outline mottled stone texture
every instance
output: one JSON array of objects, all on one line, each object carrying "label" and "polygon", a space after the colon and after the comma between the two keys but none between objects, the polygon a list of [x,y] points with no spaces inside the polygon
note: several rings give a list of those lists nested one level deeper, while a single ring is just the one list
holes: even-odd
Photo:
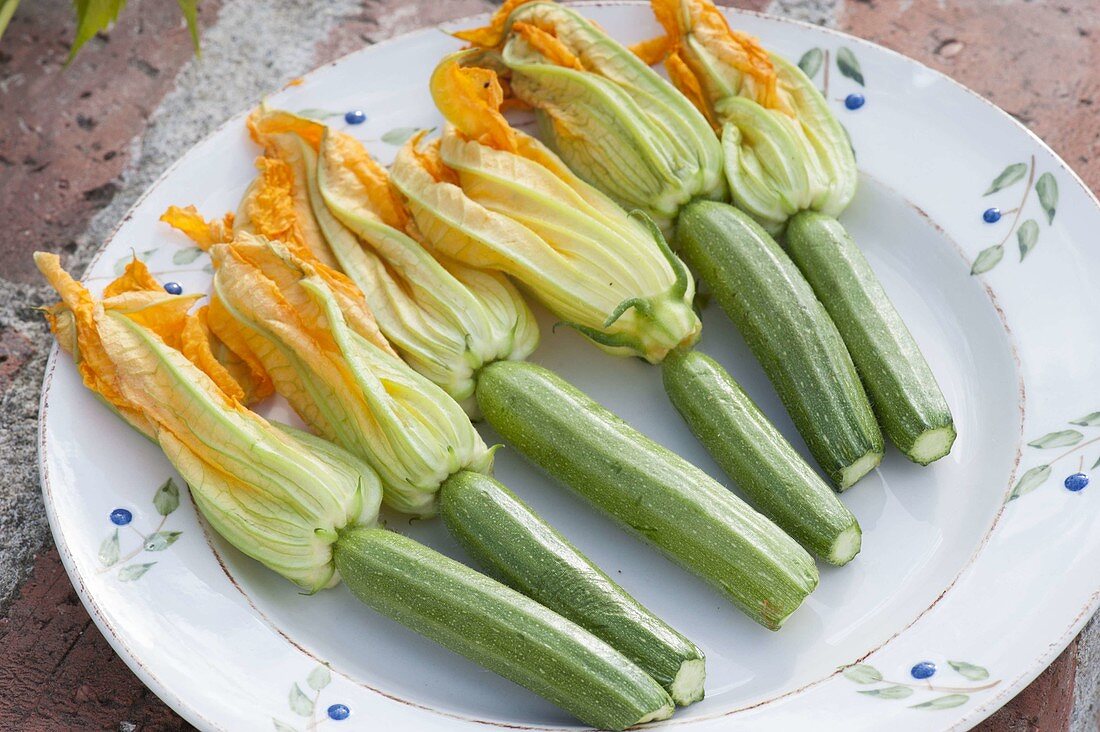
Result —
[{"label": "mottled stone texture", "polygon": [[[34,249],[58,250],[77,271],[144,188],[173,160],[223,120],[304,71],[367,44],[410,30],[493,8],[493,0],[268,0],[202,0],[204,58],[195,62],[175,3],[162,0],[131,0],[116,28],[90,42],[70,70],[61,69],[73,27],[69,0],[24,1],[0,47],[0,355],[0,594],[0,729],[37,730],[77,729],[172,730],[189,728],[134,677],[106,643],[79,602],[52,549],[38,491],[35,439],[38,391],[49,339],[34,308],[47,300],[45,288],[37,282],[29,255]],[[1100,5],[1094,0],[956,0],[950,3],[933,0],[733,0],[730,4],[839,28],[905,53],[945,72],[1009,110],[1061,153],[1095,189],[1100,183],[1099,129],[1092,108],[1099,83]],[[1096,730],[1100,664],[1100,625],[1094,622],[1036,682],[980,727],[985,732]]]},{"label": "mottled stone texture", "polygon": [[839,12],[838,28],[898,51],[947,74],[1002,107],[1052,146],[1094,190],[1100,187],[1100,131],[1096,106],[1100,103],[1100,4],[1095,0],[1020,0],[892,3],[888,0],[845,3]]}]

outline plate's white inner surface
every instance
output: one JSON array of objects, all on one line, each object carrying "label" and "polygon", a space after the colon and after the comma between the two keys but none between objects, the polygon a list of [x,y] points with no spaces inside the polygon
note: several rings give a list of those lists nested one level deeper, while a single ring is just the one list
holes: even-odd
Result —
[{"label": "plate's white inner surface", "polygon": [[[678,713],[680,719],[734,709],[802,687],[865,655],[907,626],[938,597],[970,559],[1002,504],[1007,485],[989,481],[989,474],[1009,476],[1018,438],[1017,385],[1011,352],[1002,324],[979,281],[971,277],[953,244],[893,191],[864,176],[858,197],[842,220],[860,244],[931,363],[955,415],[959,438],[951,455],[928,468],[917,467],[891,448],[881,468],[844,494],[843,500],[856,513],[864,532],[863,553],[845,568],[821,566],[821,585],[778,634],[767,631],[746,618],[716,592],[601,516],[564,488],[537,473],[512,449],[498,451],[495,474],[641,601],[701,646],[707,655],[707,700]],[[222,544],[228,567],[262,612],[292,639],[352,678],[413,702],[460,715],[514,723],[569,723],[569,718],[550,704],[364,608],[343,588],[311,597],[299,596],[288,583]],[[661,388],[659,369],[639,360],[610,357],[565,328],[551,333],[552,319],[542,311],[543,341],[534,358],[598,399],[637,428],[704,468],[719,481],[732,485],[685,428]],[[804,454],[809,455],[761,369],[717,304],[705,310],[702,349],[721,361]],[[391,516],[390,526],[461,560],[466,559],[438,521],[412,523]],[[266,411],[285,420],[291,415],[282,404]],[[499,441],[489,428],[481,429],[488,443]]]}]

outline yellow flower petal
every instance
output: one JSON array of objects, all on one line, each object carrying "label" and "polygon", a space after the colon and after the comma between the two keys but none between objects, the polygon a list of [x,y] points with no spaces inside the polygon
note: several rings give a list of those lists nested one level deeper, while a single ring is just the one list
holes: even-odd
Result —
[{"label": "yellow flower petal", "polygon": [[489,69],[461,66],[454,56],[445,59],[434,70],[430,82],[432,97],[440,111],[464,136],[502,150],[516,151],[515,132],[499,110],[503,100],[503,92],[495,72]]}]

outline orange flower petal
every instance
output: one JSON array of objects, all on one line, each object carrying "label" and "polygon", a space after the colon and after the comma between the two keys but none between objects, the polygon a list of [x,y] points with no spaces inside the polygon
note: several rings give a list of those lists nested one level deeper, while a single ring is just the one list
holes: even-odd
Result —
[{"label": "orange flower petal", "polygon": [[574,55],[565,44],[552,34],[536,26],[522,22],[516,22],[513,26],[513,31],[526,40],[531,46],[542,54],[550,62],[555,65],[580,71],[584,71],[585,69],[579,58]]},{"label": "orange flower petal", "polygon": [[506,0],[491,17],[489,25],[484,27],[455,32],[454,37],[464,40],[475,46],[483,48],[491,48],[499,46],[503,40],[505,26],[509,16],[514,9],[533,0]]},{"label": "orange flower petal", "polygon": [[500,150],[516,151],[515,133],[500,111],[503,98],[503,91],[495,72],[486,68],[461,66],[455,56],[444,59],[436,68],[431,77],[430,88],[434,100],[442,115],[468,139],[472,139]]},{"label": "orange flower petal", "polygon": [[170,225],[185,234],[201,249],[205,251],[214,244],[231,240],[234,221],[234,213],[227,213],[221,221],[215,220],[208,221],[201,217],[195,206],[191,205],[184,208],[176,206],[170,206],[160,218],[161,221]]}]

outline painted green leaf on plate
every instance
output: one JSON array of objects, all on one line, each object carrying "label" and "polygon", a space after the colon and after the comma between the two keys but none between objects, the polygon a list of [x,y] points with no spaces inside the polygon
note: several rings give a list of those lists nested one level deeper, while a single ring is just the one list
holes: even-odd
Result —
[{"label": "painted green leaf on plate", "polygon": [[1009,186],[1021,180],[1027,172],[1027,163],[1015,163],[1006,167],[992,182],[990,186],[982,196],[988,196]]},{"label": "painted green leaf on plate", "polygon": [[813,78],[818,72],[822,66],[824,55],[822,49],[818,48],[812,48],[803,55],[798,62],[799,68],[805,73],[807,77]]},{"label": "painted green leaf on plate", "polygon": [[913,694],[913,689],[902,685],[895,685],[878,689],[864,690],[857,691],[858,693],[882,699],[901,699],[909,697]]},{"label": "painted green leaf on plate", "polygon": [[173,479],[169,478],[157,491],[154,496],[153,501],[155,507],[160,515],[165,516],[169,515],[177,509],[179,505],[180,499],[179,489]]},{"label": "painted green leaf on plate", "polygon": [[982,274],[990,270],[1000,262],[1004,253],[1002,245],[994,245],[982,251],[974,261],[971,270],[972,275]]},{"label": "painted green leaf on plate", "polygon": [[325,664],[320,664],[307,676],[307,684],[314,690],[319,691],[326,687],[331,681],[331,675],[330,670]]},{"label": "painted green leaf on plate", "polygon": [[837,66],[843,76],[851,79],[863,87],[865,82],[858,59],[851,50],[846,47],[842,47],[837,50],[836,57]]},{"label": "painted green leaf on plate", "polygon": [[1079,431],[1071,429],[1051,432],[1027,444],[1036,448],[1045,449],[1072,446],[1077,444],[1083,439],[1084,435]]},{"label": "painted green leaf on plate", "polygon": [[384,143],[395,146],[403,145],[405,142],[420,130],[420,128],[412,127],[401,127],[392,129],[383,134],[381,139]]},{"label": "painted green leaf on plate", "polygon": [[111,536],[104,540],[100,547],[98,556],[101,563],[106,567],[112,566],[118,562],[120,555],[120,547],[119,534],[116,528]]},{"label": "painted green leaf on plate", "polygon": [[965,694],[949,694],[919,704],[913,705],[909,708],[917,709],[938,710],[954,708],[966,703],[969,699],[969,696]]},{"label": "painted green leaf on plate", "polygon": [[1040,465],[1026,471],[1017,483],[1009,499],[1013,500],[1034,490],[1045,482],[1051,473],[1051,467],[1048,465]]},{"label": "painted green leaf on plate", "polygon": [[297,728],[282,722],[276,719],[273,719],[274,729],[278,732],[298,732]]},{"label": "painted green leaf on plate", "polygon": [[882,680],[882,675],[876,668],[867,664],[855,664],[845,668],[842,673],[848,679],[856,683],[863,684],[867,684],[876,683]]},{"label": "painted green leaf on plate", "polygon": [[1048,224],[1052,224],[1057,208],[1059,194],[1058,189],[1057,181],[1051,173],[1047,172],[1041,175],[1035,184],[1035,188],[1040,204],[1047,216]]},{"label": "painted green leaf on plate", "polygon": [[144,544],[144,550],[152,552],[165,550],[177,541],[182,534],[182,531],[159,531],[147,537]]},{"label": "painted green leaf on plate", "polygon": [[1037,223],[1034,219],[1028,219],[1021,225],[1017,231],[1017,237],[1020,254],[1020,260],[1023,261],[1026,256],[1036,246],[1039,234],[1039,227]]},{"label": "painted green leaf on plate", "polygon": [[180,265],[184,265],[189,264],[197,259],[202,254],[202,250],[197,247],[190,247],[178,250],[173,254],[172,259],[173,264]]},{"label": "painted green leaf on plate", "polygon": [[156,562],[145,563],[128,565],[119,570],[118,577],[120,581],[133,581],[142,577]]},{"label": "painted green leaf on plate", "polygon": [[324,120],[333,117],[339,116],[341,112],[317,108],[305,108],[297,111],[296,114],[301,117],[319,120]]},{"label": "painted green leaf on plate", "polygon": [[952,669],[969,680],[978,681],[987,679],[990,675],[986,668],[969,663],[949,660],[948,662]]},{"label": "painted green leaf on plate", "polygon": [[300,716],[307,717],[312,715],[314,708],[314,704],[313,700],[307,697],[296,682],[291,688],[289,695],[289,705],[292,711]]},{"label": "painted green leaf on plate", "polygon": [[1100,411],[1093,412],[1070,422],[1071,424],[1083,426],[1095,426],[1100,425]]}]

